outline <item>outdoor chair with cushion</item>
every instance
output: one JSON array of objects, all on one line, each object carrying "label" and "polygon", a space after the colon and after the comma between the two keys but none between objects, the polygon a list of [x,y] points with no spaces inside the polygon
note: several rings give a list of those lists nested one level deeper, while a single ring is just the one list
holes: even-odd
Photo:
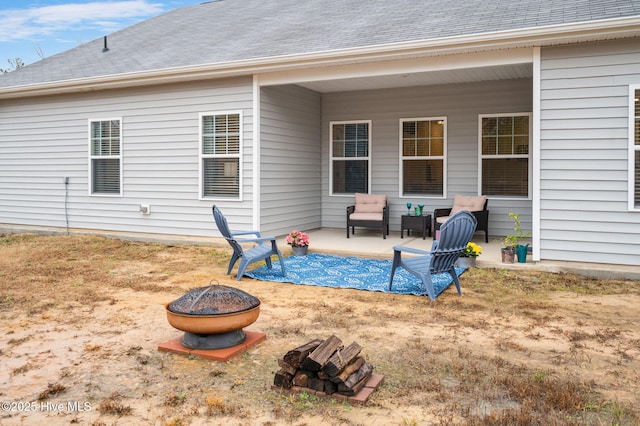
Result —
[{"label": "outdoor chair with cushion", "polygon": [[[394,246],[394,254],[389,284],[389,290],[391,290],[396,268],[401,267],[421,280],[430,299],[435,300],[435,291],[432,280],[432,275],[445,272],[450,274],[456,286],[458,294],[462,294],[458,277],[455,270],[454,264],[471,239],[476,229],[477,220],[469,211],[460,211],[449,218],[440,228],[440,240],[434,240],[430,251],[426,251],[402,246]],[[406,256],[402,259],[402,251],[418,256]]]},{"label": "outdoor chair with cushion", "polygon": [[[228,267],[227,274],[230,274],[236,262],[240,260],[236,279],[240,280],[246,269],[250,264],[264,260],[270,270],[272,267],[271,256],[277,255],[281,265],[282,275],[286,276],[285,268],[281,252],[277,246],[275,237],[261,237],[260,231],[231,232],[226,219],[220,210],[214,205],[212,210],[215,222],[219,230],[224,237],[233,249],[233,253]],[[253,248],[246,249],[241,245],[245,243],[258,243]],[[243,238],[254,234],[255,238]],[[243,237],[238,239],[238,236]]]},{"label": "outdoor chair with cushion", "polygon": [[485,232],[485,242],[489,243],[488,232],[489,210],[487,210],[488,200],[486,196],[467,196],[456,194],[454,200],[453,207],[446,209],[435,209],[433,217],[434,223],[434,231],[437,235],[436,231],[440,230],[441,226],[453,215],[459,211],[466,210],[471,212],[475,217],[477,221],[477,230]]},{"label": "outdoor chair with cushion", "polygon": [[355,226],[361,227],[376,228],[380,229],[384,240],[389,233],[389,212],[386,194],[369,194],[355,193],[355,204],[347,207],[346,214],[346,237],[350,238],[350,228],[352,234],[355,234]]}]

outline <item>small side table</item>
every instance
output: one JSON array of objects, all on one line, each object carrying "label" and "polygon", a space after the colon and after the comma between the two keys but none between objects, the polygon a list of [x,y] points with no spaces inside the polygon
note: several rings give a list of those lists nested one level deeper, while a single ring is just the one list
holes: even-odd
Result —
[{"label": "small side table", "polygon": [[411,214],[406,214],[401,216],[401,238],[405,237],[404,236],[404,230],[407,229],[407,236],[409,236],[411,229],[422,229],[422,239],[425,240],[427,233],[431,237],[432,234],[431,229],[431,214],[418,216]]}]

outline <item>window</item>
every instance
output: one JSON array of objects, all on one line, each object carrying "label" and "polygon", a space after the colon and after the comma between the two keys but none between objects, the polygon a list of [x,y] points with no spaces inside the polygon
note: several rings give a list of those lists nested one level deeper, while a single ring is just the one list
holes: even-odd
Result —
[{"label": "window", "polygon": [[490,196],[529,197],[529,179],[531,119],[529,113],[508,115],[481,115],[479,120],[481,144],[481,194]]},{"label": "window", "polygon": [[412,195],[423,196],[444,196],[444,178],[446,127],[446,118],[436,118],[401,119],[400,123],[401,133],[401,191],[401,195],[406,196]]},{"label": "window", "polygon": [[240,199],[240,160],[242,119],[239,112],[233,113],[207,114],[201,114],[201,193],[203,198],[225,198]]},{"label": "window", "polygon": [[122,166],[121,145],[121,119],[111,119],[113,120],[94,121],[90,121],[90,182],[91,194],[121,195],[121,170]]},{"label": "window", "polygon": [[369,193],[370,141],[370,121],[362,122],[330,122],[330,134],[331,178],[331,194]]},{"label": "window", "polygon": [[630,209],[640,209],[640,88],[634,86],[630,88],[629,116],[630,114],[630,150],[629,154],[630,192],[629,199]]}]

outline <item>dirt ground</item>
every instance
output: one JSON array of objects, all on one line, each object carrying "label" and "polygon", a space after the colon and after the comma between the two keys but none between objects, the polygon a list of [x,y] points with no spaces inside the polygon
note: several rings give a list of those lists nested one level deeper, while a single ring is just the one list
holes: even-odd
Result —
[{"label": "dirt ground", "polygon": [[[474,268],[462,276],[463,297],[451,286],[434,303],[423,297],[265,282],[225,275],[229,250],[205,246],[148,244],[87,236],[0,235],[0,425],[80,424],[95,425],[280,425],[415,425],[448,424],[640,425],[640,282],[596,280],[567,275]],[[266,340],[234,359],[223,363],[157,351],[158,345],[182,334],[167,323],[164,305],[194,288],[209,284],[212,280],[244,290],[262,300],[260,318],[246,329],[267,333]],[[278,359],[290,349],[316,338],[324,339],[334,334],[347,344],[357,341],[376,372],[386,378],[364,406],[271,389]]]}]

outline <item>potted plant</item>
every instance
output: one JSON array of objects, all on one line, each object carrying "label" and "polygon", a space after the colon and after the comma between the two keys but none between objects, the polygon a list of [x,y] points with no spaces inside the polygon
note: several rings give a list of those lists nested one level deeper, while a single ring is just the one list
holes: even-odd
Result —
[{"label": "potted plant", "polygon": [[514,234],[506,236],[503,241],[503,248],[501,249],[502,259],[503,263],[512,263],[514,262],[516,251],[518,254],[518,258],[519,262],[524,263],[526,262],[526,256],[529,244],[523,245],[519,244],[521,240],[530,236],[530,232],[523,232],[522,227],[521,220],[518,213],[511,211],[509,213],[509,217],[514,223]]},{"label": "potted plant", "polygon": [[309,236],[304,232],[297,230],[293,230],[287,235],[286,239],[286,243],[292,247],[293,252],[295,256],[302,256],[307,254],[308,247],[310,242]]},{"label": "potted plant", "polygon": [[469,242],[457,261],[457,265],[464,268],[469,268],[475,266],[476,258],[480,255],[482,251],[482,247],[472,242]]}]

